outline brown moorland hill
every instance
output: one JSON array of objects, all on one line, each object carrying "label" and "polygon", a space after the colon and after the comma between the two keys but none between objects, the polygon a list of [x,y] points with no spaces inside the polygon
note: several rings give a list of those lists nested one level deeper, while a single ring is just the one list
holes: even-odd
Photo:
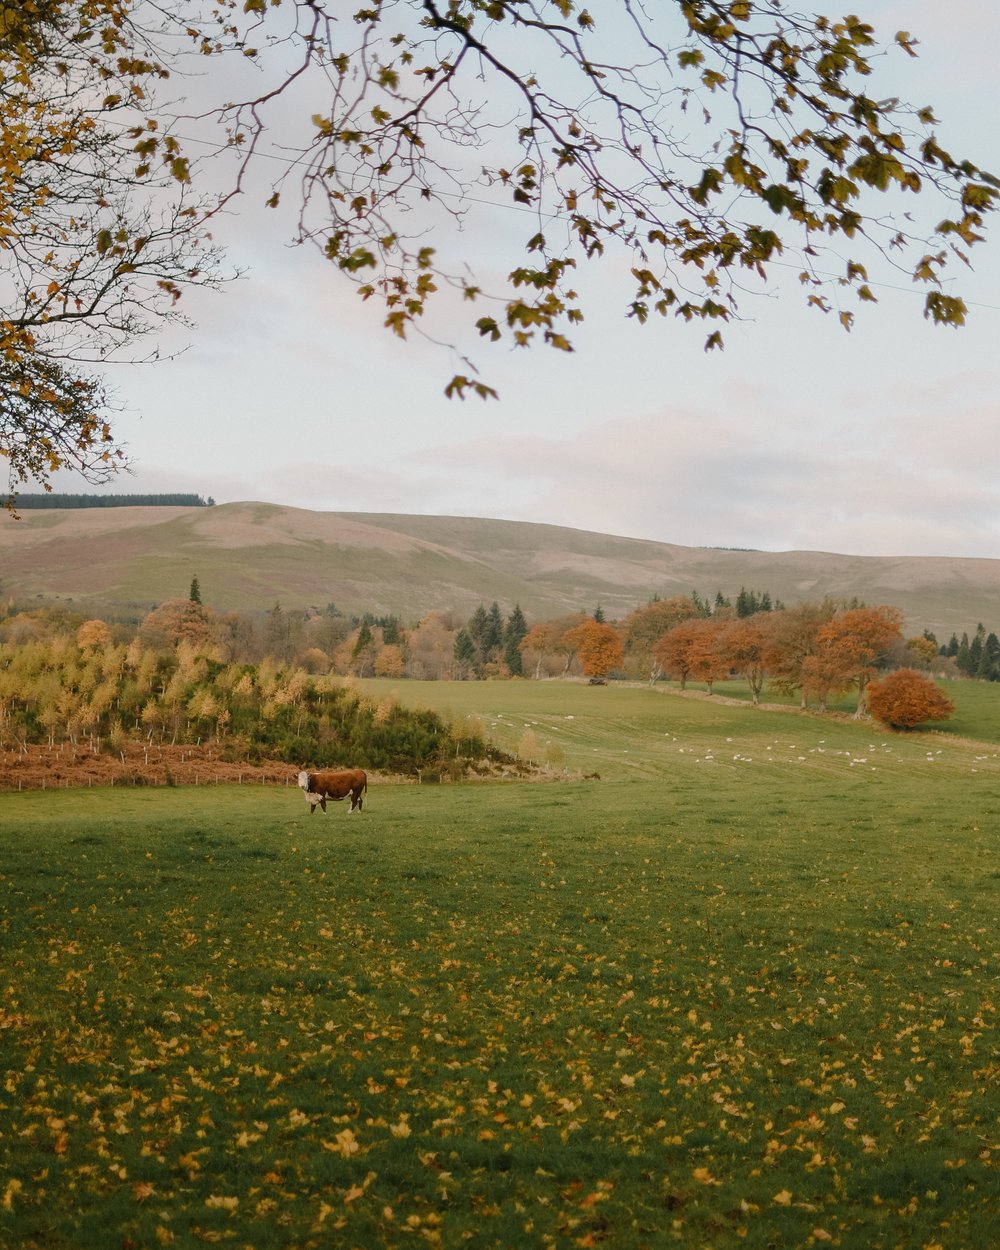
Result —
[{"label": "brown moorland hill", "polygon": [[935,557],[859,557],[820,552],[774,552],[686,547],[541,524],[473,518],[373,513],[320,512],[255,502],[201,507],[135,507],[24,511],[21,520],[0,516],[0,595],[6,602],[67,603],[80,610],[134,615],[166,599],[185,596],[196,574],[205,601],[220,610],[268,610],[278,601],[286,609],[335,606],[346,612],[393,613],[410,622],[435,609],[468,614],[480,603],[498,602],[507,611],[517,602],[532,620],[602,606],[609,619],[619,617],[652,598],[697,592],[710,599],[719,591],[733,598],[743,586],[790,603],[824,597],[896,605],[903,611],[908,632],[929,628],[943,639],[984,622],[989,629],[1000,626],[1000,560]]}]

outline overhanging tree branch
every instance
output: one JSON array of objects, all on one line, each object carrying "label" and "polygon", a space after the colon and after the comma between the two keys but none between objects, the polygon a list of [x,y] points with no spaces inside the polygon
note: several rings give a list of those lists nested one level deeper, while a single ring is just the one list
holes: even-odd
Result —
[{"label": "overhanging tree branch", "polygon": [[[0,9],[0,258],[6,351],[39,351],[71,363],[82,349],[95,359],[120,356],[136,336],[178,313],[183,288],[215,279],[216,266],[205,224],[254,186],[250,171],[279,159],[266,201],[276,209],[293,199],[296,242],[312,242],[368,300],[381,300],[386,326],[396,334],[431,333],[435,308],[468,307],[470,339],[525,347],[540,341],[567,352],[584,310],[574,284],[579,265],[599,259],[617,275],[623,313],[642,322],[656,315],[706,323],[706,348],[721,346],[723,323],[740,315],[750,288],[767,286],[776,262],[798,264],[806,302],[852,326],[858,305],[874,301],[872,272],[887,265],[926,286],[925,316],[942,325],[962,325],[967,309],[942,279],[981,240],[1000,188],[995,178],[938,142],[934,113],[890,95],[885,47],[915,56],[915,41],[904,31],[884,41],[860,17],[837,20],[801,11],[792,0],[665,0],[653,7],[620,0],[593,15],[575,0],[376,0],[349,13],[326,0],[192,0],[47,0],[32,11]],[[532,214],[519,246],[503,260],[503,280],[483,283],[479,261],[497,267],[496,241],[472,230],[482,203]],[[160,101],[165,83],[182,83],[196,57],[203,108],[185,113]],[[213,154],[194,162],[184,126],[218,126]],[[237,153],[233,175],[209,198],[196,199],[193,186],[211,170],[218,186],[226,147]],[[448,394],[493,393],[470,364],[445,387]],[[238,66],[253,66],[253,86],[240,90]]]}]

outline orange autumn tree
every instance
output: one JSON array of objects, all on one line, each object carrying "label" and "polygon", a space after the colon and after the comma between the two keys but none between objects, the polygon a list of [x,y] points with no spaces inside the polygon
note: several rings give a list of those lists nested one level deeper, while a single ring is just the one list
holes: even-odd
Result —
[{"label": "orange autumn tree", "polygon": [[605,677],[612,671],[621,667],[624,657],[623,641],[618,631],[608,623],[588,619],[564,633],[563,642],[567,648],[575,652],[580,661],[583,674],[589,677]]},{"label": "orange autumn tree", "polygon": [[909,730],[928,721],[948,719],[956,709],[953,701],[924,674],[912,669],[898,669],[879,681],[871,681],[868,688],[868,704],[872,715],[883,724],[895,729]]},{"label": "orange autumn tree", "polygon": [[852,685],[857,685],[858,698],[855,716],[860,717],[865,714],[867,686],[876,673],[875,662],[890,644],[902,639],[901,628],[902,618],[898,609],[884,605],[879,607],[850,609],[839,613],[817,632],[817,656],[813,667],[823,670],[830,679],[830,687],[845,689]]},{"label": "orange autumn tree", "polygon": [[666,599],[655,599],[627,614],[622,623],[625,638],[626,660],[629,676],[647,675],[652,684],[661,674],[661,667],[654,654],[655,643],[670,629],[685,620],[700,616],[699,609],[692,598],[679,596]]},{"label": "orange autumn tree", "polygon": [[816,652],[805,655],[802,659],[800,667],[800,682],[802,694],[802,708],[806,707],[810,698],[816,699],[819,711],[826,712],[828,700],[845,692],[852,683],[851,675],[845,672],[843,664],[828,649],[820,648]]},{"label": "orange autumn tree", "polygon": [[753,705],[759,705],[762,688],[768,672],[768,658],[771,651],[771,640],[773,633],[772,613],[766,612],[728,622],[722,627],[718,640],[718,648],[721,656],[730,667],[744,677],[750,690]]},{"label": "orange autumn tree", "polygon": [[534,665],[536,679],[540,679],[550,657],[559,656],[564,657],[563,675],[569,670],[575,649],[565,643],[565,636],[574,627],[589,620],[584,614],[574,614],[570,616],[541,622],[532,627],[519,643],[519,650],[525,663]]},{"label": "orange autumn tree", "polygon": [[97,619],[91,619],[82,623],[76,632],[76,641],[78,646],[82,651],[91,648],[99,650],[109,645],[112,637],[110,628],[105,621]]},{"label": "orange autumn tree", "polygon": [[696,618],[681,623],[665,633],[655,645],[654,656],[664,671],[677,680],[683,690],[688,679],[705,682],[711,695],[713,682],[727,676],[730,666],[718,645],[723,622],[710,618]]},{"label": "orange autumn tree", "polygon": [[[771,688],[783,694],[791,694],[796,690],[801,691],[801,706],[806,708],[809,692],[815,692],[817,680],[821,686],[825,681],[816,670],[822,671],[822,665],[816,665],[817,633],[835,615],[835,608],[831,601],[826,600],[820,603],[804,602],[778,612],[771,613],[770,634],[765,660]],[[823,698],[830,693],[830,687],[825,687]]]}]

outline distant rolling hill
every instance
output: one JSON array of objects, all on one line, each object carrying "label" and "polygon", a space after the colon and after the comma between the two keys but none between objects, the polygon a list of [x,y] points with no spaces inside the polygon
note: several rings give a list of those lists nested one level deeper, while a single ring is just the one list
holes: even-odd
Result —
[{"label": "distant rolling hill", "polygon": [[610,620],[651,599],[697,592],[713,600],[717,591],[734,598],[741,587],[769,593],[787,604],[826,596],[900,607],[909,633],[931,628],[941,640],[985,622],[988,629],[1000,629],[1000,560],[929,557],[862,557],[812,552],[773,552],[692,548],[539,524],[470,518],[312,511],[248,501],[209,507],[127,507],[108,509],[25,511],[21,520],[0,516],[0,597],[8,603],[70,602],[77,609],[134,614],[166,599],[186,596],[196,574],[204,601],[220,610],[323,607],[333,602],[341,611],[395,614],[410,623],[434,608],[468,614],[480,603],[498,602],[507,611],[517,602],[531,621],[601,605]]}]

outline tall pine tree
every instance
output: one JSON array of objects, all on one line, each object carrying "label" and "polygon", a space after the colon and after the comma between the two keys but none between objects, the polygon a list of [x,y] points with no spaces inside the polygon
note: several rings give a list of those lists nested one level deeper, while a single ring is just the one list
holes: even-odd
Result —
[{"label": "tall pine tree", "polygon": [[520,649],[520,644],[528,631],[526,620],[520,606],[516,604],[506,624],[504,631],[503,660],[512,676],[521,676],[523,671],[522,655]]}]

